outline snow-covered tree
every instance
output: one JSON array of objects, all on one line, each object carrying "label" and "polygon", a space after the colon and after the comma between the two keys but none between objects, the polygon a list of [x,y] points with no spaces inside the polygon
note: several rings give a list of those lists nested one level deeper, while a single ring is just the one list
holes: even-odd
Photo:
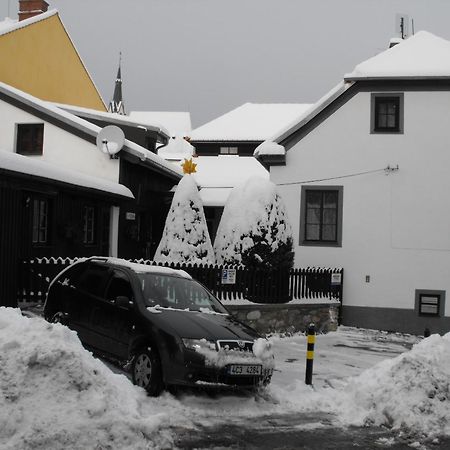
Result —
[{"label": "snow-covered tree", "polygon": [[273,269],[283,267],[293,267],[293,243],[291,226],[288,221],[284,204],[273,183],[260,177],[252,177],[243,184],[234,188],[230,195],[225,207],[219,227],[214,245],[217,263],[222,264],[241,264],[248,266]]},{"label": "snow-covered tree", "polygon": [[192,175],[186,173],[178,185],[166,220],[162,238],[154,256],[155,262],[184,263],[204,263],[211,264],[215,262],[214,254],[207,227],[202,202],[199,195],[197,185]]}]

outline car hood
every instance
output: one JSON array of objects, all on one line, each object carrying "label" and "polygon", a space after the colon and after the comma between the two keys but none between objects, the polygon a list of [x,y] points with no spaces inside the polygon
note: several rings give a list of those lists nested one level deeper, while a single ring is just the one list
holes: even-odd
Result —
[{"label": "car hood", "polygon": [[152,312],[148,311],[152,316],[151,318],[154,323],[164,324],[169,327],[180,337],[184,338],[216,340],[253,340],[260,337],[256,331],[235,319],[230,315],[206,313],[199,312],[167,309],[162,308]]}]

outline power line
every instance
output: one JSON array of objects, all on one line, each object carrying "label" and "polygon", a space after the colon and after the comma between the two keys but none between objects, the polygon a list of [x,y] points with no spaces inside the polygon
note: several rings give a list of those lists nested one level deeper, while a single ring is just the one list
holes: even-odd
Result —
[{"label": "power line", "polygon": [[[317,182],[328,181],[346,178],[358,176],[375,173],[381,172],[385,172],[386,175],[399,170],[399,166],[397,165],[392,168],[389,164],[387,167],[380,169],[373,170],[361,172],[339,176],[319,179],[308,180],[291,182],[283,183],[276,183],[277,186],[283,186],[301,184],[315,183]],[[216,189],[231,189],[235,186],[211,186],[201,185],[201,188]]]},{"label": "power line", "polygon": [[277,183],[277,186],[283,186],[300,184],[317,183],[315,182],[329,181],[333,180],[346,178],[358,176],[375,173],[381,172],[385,172],[387,174],[399,170],[398,164],[396,167],[392,167],[388,166],[386,168],[367,171],[350,174],[340,176],[318,179],[308,180],[291,182],[283,183]]}]

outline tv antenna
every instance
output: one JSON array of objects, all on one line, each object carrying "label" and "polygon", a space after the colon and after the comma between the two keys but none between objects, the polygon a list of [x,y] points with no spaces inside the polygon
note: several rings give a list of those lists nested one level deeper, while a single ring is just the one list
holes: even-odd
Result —
[{"label": "tv antenna", "polygon": [[111,159],[117,159],[117,154],[122,148],[124,144],[125,138],[124,133],[121,128],[113,125],[109,125],[100,130],[97,136],[96,141],[97,148],[104,153],[109,155]]}]

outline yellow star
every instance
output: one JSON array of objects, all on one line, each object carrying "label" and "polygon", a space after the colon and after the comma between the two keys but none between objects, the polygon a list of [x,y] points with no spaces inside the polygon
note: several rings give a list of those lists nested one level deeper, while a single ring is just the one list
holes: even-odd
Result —
[{"label": "yellow star", "polygon": [[183,170],[184,174],[191,174],[196,172],[197,171],[196,168],[197,164],[193,163],[192,158],[190,159],[185,159],[182,165]]}]

